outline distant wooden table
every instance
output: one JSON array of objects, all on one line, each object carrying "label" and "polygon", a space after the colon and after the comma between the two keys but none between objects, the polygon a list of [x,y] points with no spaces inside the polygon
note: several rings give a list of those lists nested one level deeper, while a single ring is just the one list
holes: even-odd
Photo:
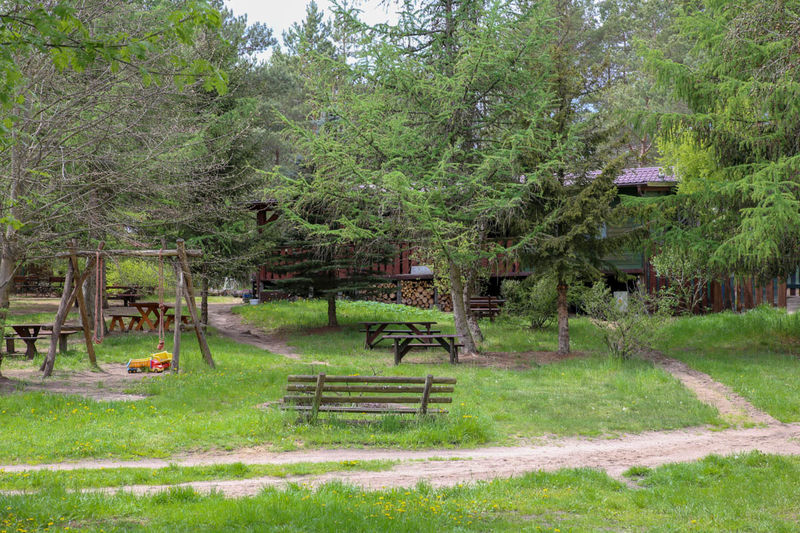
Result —
[{"label": "distant wooden table", "polygon": [[[140,320],[129,329],[135,329],[141,331],[147,325],[150,331],[158,331],[158,323],[160,316],[159,306],[158,302],[133,302],[130,306],[137,309],[141,316]],[[167,330],[169,325],[174,321],[174,316],[170,319],[169,311],[174,308],[174,304],[164,304],[165,314],[165,330]],[[188,323],[188,316],[182,316],[182,323]]]},{"label": "distant wooden table", "polygon": [[[433,321],[384,321],[380,322],[359,322],[366,329],[360,330],[366,333],[365,347],[371,349],[382,340],[387,337],[386,334],[405,334],[410,333],[422,335],[427,334],[438,333],[438,331],[432,331],[431,326],[437,323]],[[404,327],[404,329],[386,329],[390,326]]]},{"label": "distant wooden table", "polygon": [[432,347],[440,347],[446,350],[450,356],[450,363],[454,364],[458,363],[458,349],[461,345],[457,343],[458,336],[453,334],[417,334],[409,333],[407,334],[386,335],[382,338],[393,340],[394,344],[394,359],[395,365],[399,365],[402,359],[412,348],[419,347],[427,348]]},{"label": "distant wooden table", "polygon": [[[33,323],[31,324],[15,324],[9,325],[15,332],[17,336],[5,336],[7,353],[15,353],[15,340],[23,340],[26,344],[26,350],[25,355],[27,359],[33,359],[37,352],[35,342],[44,336],[52,336],[53,324],[43,323]],[[83,330],[75,327],[62,327],[58,340],[60,353],[64,353],[67,349],[67,336]]]}]

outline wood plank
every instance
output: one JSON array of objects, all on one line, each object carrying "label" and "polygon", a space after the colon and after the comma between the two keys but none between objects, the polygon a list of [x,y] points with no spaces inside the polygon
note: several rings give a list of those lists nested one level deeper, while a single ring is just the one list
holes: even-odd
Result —
[{"label": "wood plank", "polygon": [[[326,383],[336,382],[337,383],[396,383],[419,384],[425,384],[426,377],[388,376],[362,376],[354,375],[348,376],[326,375]],[[318,375],[289,375],[287,379],[290,382],[316,382]],[[433,377],[433,384],[456,384],[458,379],[447,377]]]},{"label": "wood plank", "polygon": [[[351,403],[355,404],[388,403],[420,403],[421,397],[403,396],[328,396],[320,395],[320,405],[325,404],[330,404]],[[284,396],[284,403],[314,404],[316,397],[306,396]],[[429,403],[452,403],[452,398],[448,397],[430,397]]]},{"label": "wood plank", "polygon": [[[163,250],[106,250],[102,251],[101,255],[106,257],[110,256],[131,257],[174,257],[179,255],[178,249],[165,249]],[[78,257],[94,257],[96,254],[96,250],[76,250],[74,254]],[[196,249],[185,249],[186,256],[191,257],[203,257],[203,251]],[[55,254],[55,258],[66,258],[71,256],[71,252],[60,252]]]},{"label": "wood plank", "polygon": [[[354,386],[348,385],[328,385],[326,379],[326,383],[323,389],[324,392],[344,392],[359,393],[363,392],[380,393],[415,393],[419,394],[424,392],[425,386],[387,385],[358,385]],[[315,392],[316,385],[291,385],[287,385],[286,390],[292,392]],[[450,386],[432,386],[430,390],[430,394],[441,393],[450,393],[454,392],[454,387]]]},{"label": "wood plank", "polygon": [[[418,414],[419,410],[414,407],[404,407],[400,406],[394,407],[377,407],[355,406],[342,406],[324,405],[320,407],[319,412],[334,412],[349,413],[372,414]],[[311,406],[297,405],[281,405],[279,409],[286,410],[307,411],[311,411]],[[430,409],[429,407],[426,414],[447,414],[448,410],[438,408]]]}]

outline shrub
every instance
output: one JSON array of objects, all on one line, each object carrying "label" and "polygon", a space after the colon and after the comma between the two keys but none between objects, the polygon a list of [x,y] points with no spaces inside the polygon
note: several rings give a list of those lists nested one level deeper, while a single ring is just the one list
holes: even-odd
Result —
[{"label": "shrub", "polygon": [[503,297],[506,301],[504,307],[504,314],[523,317],[530,322],[531,329],[541,328],[549,324],[555,317],[557,309],[557,295],[555,281],[548,277],[538,277],[530,276],[523,281],[511,280],[506,280],[502,283],[501,292]]},{"label": "shrub", "polygon": [[641,291],[631,292],[626,303],[615,300],[606,285],[598,281],[584,294],[584,309],[592,321],[603,333],[605,342],[612,356],[627,359],[638,353],[650,350],[665,322],[671,314],[674,304],[673,299],[652,297]]},{"label": "shrub", "polygon": [[651,262],[658,275],[669,280],[669,288],[664,291],[671,293],[679,304],[674,310],[690,314],[696,309],[701,311],[704,290],[708,283],[713,277],[713,273],[708,261],[708,256],[698,251],[665,246],[659,253],[651,258]]}]

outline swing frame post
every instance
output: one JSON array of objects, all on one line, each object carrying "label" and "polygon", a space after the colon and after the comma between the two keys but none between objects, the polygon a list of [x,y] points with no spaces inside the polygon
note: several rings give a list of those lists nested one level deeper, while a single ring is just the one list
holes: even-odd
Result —
[{"label": "swing frame post", "polygon": [[181,305],[184,292],[184,276],[182,271],[176,261],[174,265],[177,281],[175,302],[174,311],[174,328],[172,362],[171,371],[177,373],[180,371],[180,350],[182,318],[182,314]]},{"label": "swing frame post", "polygon": [[[90,332],[90,321],[82,288],[83,280],[81,283],[77,283],[75,287],[75,292],[78,304],[84,338],[90,363],[93,367],[99,369],[92,341],[92,335]],[[80,269],[76,253],[77,244],[74,238],[70,246],[70,260],[73,266],[76,276],[80,274]],[[88,267],[84,273],[88,276],[91,271]],[[104,246],[104,242],[101,242],[99,250]]]},{"label": "swing frame post", "polygon": [[206,362],[211,368],[215,368],[215,364],[208,345],[203,328],[200,322],[196,306],[194,290],[185,245],[184,239],[177,239],[176,244],[177,253],[180,267],[183,273],[185,285],[184,290],[184,294],[187,305],[187,309],[191,317],[201,351]]},{"label": "swing frame post", "polygon": [[[84,318],[86,310],[84,306],[82,286],[95,266],[97,255],[95,251],[93,255],[89,255],[86,268],[82,273],[79,268],[76,254],[70,253],[67,267],[67,271],[62,296],[53,326],[52,339],[57,339],[70,309],[77,299],[82,318],[82,326],[88,354],[92,365],[97,369],[97,364],[89,330],[88,318]],[[51,342],[46,356],[40,368],[45,378],[51,376],[54,366],[56,355],[56,342]],[[76,242],[73,238],[69,251],[74,252],[76,248]],[[98,251],[102,250],[105,244],[101,242],[98,247]]]}]

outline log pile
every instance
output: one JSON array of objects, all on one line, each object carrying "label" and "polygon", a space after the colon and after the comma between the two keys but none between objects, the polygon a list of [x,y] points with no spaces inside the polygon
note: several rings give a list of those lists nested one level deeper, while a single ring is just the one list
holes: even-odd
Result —
[{"label": "log pile", "polygon": [[434,290],[432,281],[426,280],[420,280],[418,281],[403,281],[401,290],[402,298],[402,303],[406,305],[429,309],[434,306]]},{"label": "log pile", "polygon": [[451,295],[448,293],[443,294],[439,294],[438,298],[439,304],[439,309],[444,312],[452,312],[453,308]]},{"label": "log pile", "polygon": [[371,301],[376,301],[384,303],[396,303],[396,283],[385,283],[378,286],[383,289],[391,289],[384,292],[366,292],[362,293],[362,298]]}]

